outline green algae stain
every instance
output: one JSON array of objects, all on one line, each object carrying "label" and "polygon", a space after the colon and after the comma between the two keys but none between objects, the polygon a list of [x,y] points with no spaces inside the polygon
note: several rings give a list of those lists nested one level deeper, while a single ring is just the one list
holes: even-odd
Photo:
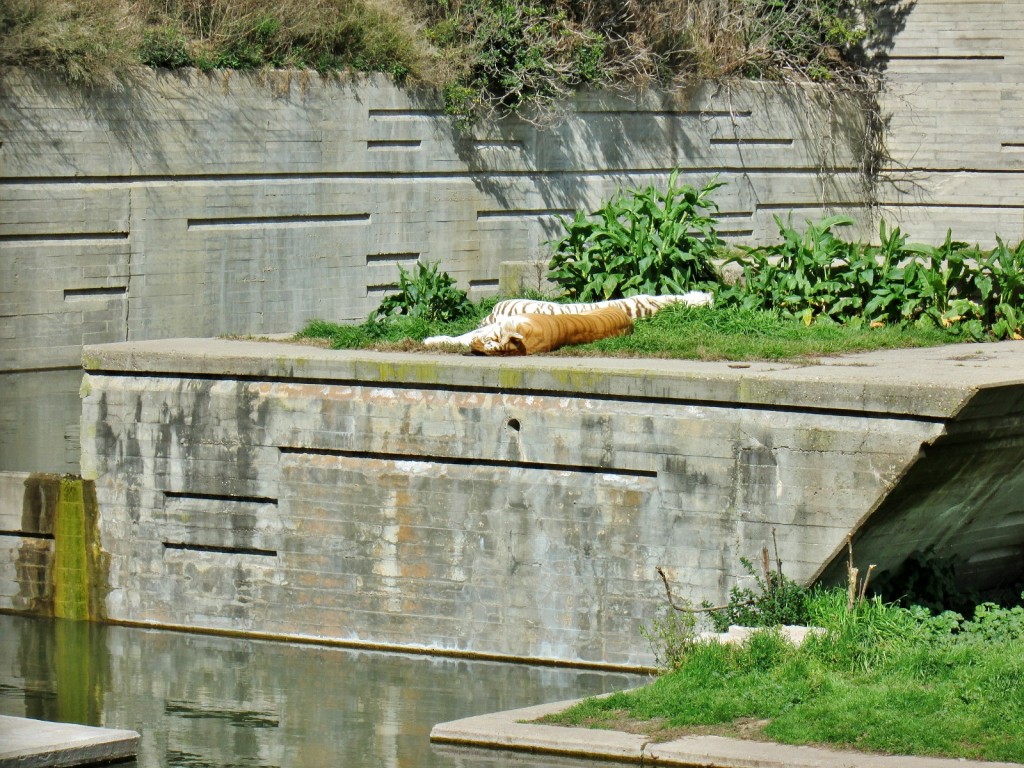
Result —
[{"label": "green algae stain", "polygon": [[432,362],[414,363],[395,363],[391,361],[382,361],[377,364],[377,380],[381,382],[394,383],[438,383],[438,365]]},{"label": "green algae stain", "polygon": [[584,394],[602,391],[606,391],[608,387],[608,377],[607,373],[590,370],[568,369],[551,369],[550,374],[552,379],[568,390]]},{"label": "green algae stain", "polygon": [[96,652],[97,647],[95,626],[87,622],[73,621],[59,621],[54,624],[54,652],[53,661],[57,719],[63,722],[88,724],[98,722],[102,714],[105,685],[101,677],[104,665]]},{"label": "green algae stain", "polygon": [[513,367],[503,367],[498,370],[498,379],[499,387],[503,390],[521,389],[524,388],[524,373],[522,369]]},{"label": "green algae stain", "polygon": [[59,496],[54,524],[54,562],[53,567],[54,589],[54,615],[59,618],[78,619],[88,619],[89,587],[84,508],[82,481],[67,477],[61,479]]},{"label": "green algae stain", "polygon": [[106,581],[104,574],[105,559],[99,547],[98,524],[98,513],[93,482],[67,475],[60,480],[60,488],[53,528],[54,535],[53,582],[53,613],[55,617],[80,620],[98,620]]}]

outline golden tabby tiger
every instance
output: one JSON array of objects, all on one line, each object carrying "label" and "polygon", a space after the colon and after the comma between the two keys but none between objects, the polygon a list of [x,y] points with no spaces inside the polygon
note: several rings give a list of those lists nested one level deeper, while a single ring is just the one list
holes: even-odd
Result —
[{"label": "golden tabby tiger", "polygon": [[490,330],[475,337],[469,346],[474,354],[507,356],[535,354],[552,351],[562,346],[587,343],[599,339],[631,333],[633,329],[632,321],[626,312],[619,308],[609,308],[579,314],[557,315],[526,313],[500,319]]},{"label": "golden tabby tiger", "polygon": [[651,316],[663,307],[674,304],[693,307],[710,306],[713,302],[712,294],[699,291],[691,291],[685,294],[660,296],[638,295],[626,298],[589,303],[574,303],[566,304],[548,301],[521,299],[504,300],[497,303],[490,314],[482,321],[479,328],[459,336],[434,336],[423,339],[423,344],[427,346],[457,345],[462,346],[471,346],[476,338],[483,340],[495,338],[495,334],[500,332],[498,326],[499,322],[515,315],[534,314],[555,315],[584,313],[611,308],[620,308],[633,320]]}]

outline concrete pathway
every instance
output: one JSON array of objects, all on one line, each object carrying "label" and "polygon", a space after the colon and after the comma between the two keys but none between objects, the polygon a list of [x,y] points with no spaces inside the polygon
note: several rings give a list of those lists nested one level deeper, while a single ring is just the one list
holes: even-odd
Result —
[{"label": "concrete pathway", "polygon": [[99,728],[73,724],[49,722],[16,717],[0,716],[0,768],[41,768],[55,766],[79,766],[109,763],[137,756],[140,735],[134,731]]},{"label": "concrete pathway", "polygon": [[576,701],[566,701],[479,716],[436,725],[430,733],[432,743],[472,747],[510,750],[647,765],[711,768],[971,768],[1020,768],[1019,764],[948,759],[878,755],[710,736],[693,736],[656,744],[643,735],[612,731],[533,724],[538,718],[565,710]]}]

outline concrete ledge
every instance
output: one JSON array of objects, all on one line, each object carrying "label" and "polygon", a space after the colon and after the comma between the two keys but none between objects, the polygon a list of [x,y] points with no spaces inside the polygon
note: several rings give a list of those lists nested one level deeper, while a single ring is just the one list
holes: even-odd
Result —
[{"label": "concrete ledge", "polygon": [[192,374],[231,377],[345,381],[511,392],[585,393],[601,396],[720,403],[903,415],[928,418],[950,418],[979,389],[1024,383],[1024,344],[1013,342],[955,345],[907,350],[890,350],[796,362],[762,362],[740,363],[624,358],[521,357],[495,358],[429,353],[386,353],[332,350],[284,342],[213,339],[170,339],[86,346],[82,357],[86,372],[115,372],[119,374]]},{"label": "concrete ledge", "polygon": [[532,722],[543,716],[563,711],[576,702],[566,701],[485,715],[435,725],[429,737],[433,743],[469,747],[512,750],[647,765],[711,768],[969,768],[1011,768],[1014,763],[970,761],[961,759],[914,757],[860,753],[711,736],[694,736],[661,743],[651,742],[646,736],[614,731],[543,725]]},{"label": "concrete ledge", "polygon": [[77,766],[101,764],[130,759],[137,755],[140,735],[134,731],[100,728],[73,724],[49,722],[16,717],[0,716],[0,768],[38,768],[56,766]]}]

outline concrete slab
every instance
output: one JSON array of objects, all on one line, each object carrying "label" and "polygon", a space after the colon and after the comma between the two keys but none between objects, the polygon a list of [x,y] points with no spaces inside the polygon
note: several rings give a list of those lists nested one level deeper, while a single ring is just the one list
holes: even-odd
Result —
[{"label": "concrete slab", "polygon": [[432,353],[382,353],[359,350],[332,350],[280,341],[182,338],[85,346],[82,366],[89,372],[161,374],[165,373],[339,381],[526,392],[576,393],[645,399],[662,398],[695,402],[779,406],[943,418],[951,416],[980,389],[1018,385],[1024,382],[1024,344],[1013,342],[951,345],[909,350],[888,350],[802,361],[740,363],[632,358],[584,358],[541,356],[501,358]]},{"label": "concrete slab", "polygon": [[430,739],[435,744],[510,750],[647,765],[711,768],[971,768],[1013,768],[1013,763],[971,761],[959,759],[882,755],[709,736],[693,736],[658,744],[641,735],[613,731],[543,725],[535,722],[538,718],[565,710],[576,701],[565,701],[467,718],[437,725],[431,730]]},{"label": "concrete slab", "polygon": [[103,764],[130,759],[137,755],[140,735],[134,731],[93,727],[75,724],[59,723],[0,715],[0,768],[47,768],[59,766],[81,766]]}]

